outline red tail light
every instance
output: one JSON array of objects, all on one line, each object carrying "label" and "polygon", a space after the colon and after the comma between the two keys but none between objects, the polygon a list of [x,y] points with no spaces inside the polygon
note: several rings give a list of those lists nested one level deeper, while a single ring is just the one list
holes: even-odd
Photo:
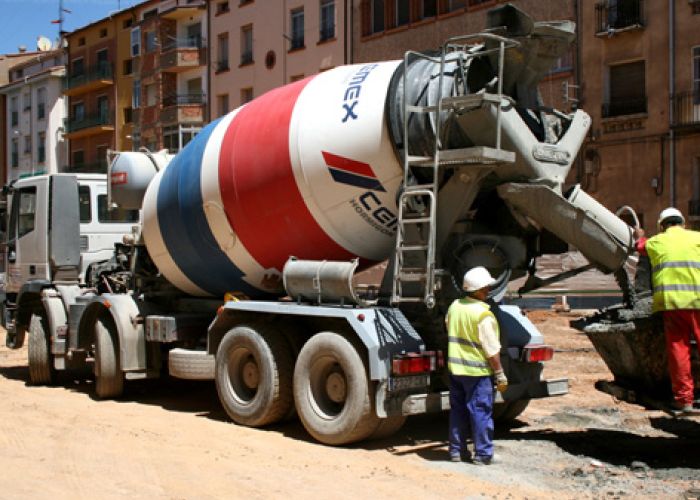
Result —
[{"label": "red tail light", "polygon": [[404,354],[400,355],[395,355],[392,360],[392,373],[395,375],[402,375],[426,373],[437,370],[442,364],[442,353],[438,351],[424,351],[426,352]]},{"label": "red tail light", "polygon": [[554,350],[551,346],[545,345],[526,345],[523,349],[521,359],[526,362],[539,362],[548,361],[553,358]]}]

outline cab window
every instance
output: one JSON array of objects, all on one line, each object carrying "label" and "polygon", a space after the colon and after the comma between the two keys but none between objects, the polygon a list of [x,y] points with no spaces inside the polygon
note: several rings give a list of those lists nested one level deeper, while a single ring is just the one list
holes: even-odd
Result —
[{"label": "cab window", "polygon": [[80,218],[80,223],[90,223],[92,219],[91,214],[91,209],[90,186],[79,186],[79,196]]},{"label": "cab window", "polygon": [[33,231],[35,227],[36,207],[36,186],[20,189],[18,205],[17,236],[19,238]]},{"label": "cab window", "polygon": [[114,207],[110,210],[107,203],[107,195],[98,195],[97,199],[98,205],[98,221],[102,223],[131,223],[139,221],[139,210],[130,210]]}]

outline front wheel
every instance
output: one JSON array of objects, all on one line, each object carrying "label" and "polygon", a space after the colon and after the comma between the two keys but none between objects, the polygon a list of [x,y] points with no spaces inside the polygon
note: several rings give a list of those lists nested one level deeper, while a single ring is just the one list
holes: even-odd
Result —
[{"label": "front wheel", "polygon": [[294,372],[294,396],[297,412],[305,428],[317,440],[328,445],[341,445],[365,439],[375,431],[380,423],[373,406],[374,391],[362,358],[352,343],[341,335],[331,332],[323,332],[315,335],[303,346],[298,357]]},{"label": "front wheel", "polygon": [[97,397],[101,399],[112,398],[117,398],[122,395],[124,383],[124,374],[120,367],[120,356],[117,330],[113,320],[109,315],[103,315],[98,320],[95,326],[95,361],[94,368],[96,381],[95,385]]},{"label": "front wheel", "polygon": [[48,385],[54,382],[56,374],[53,365],[53,357],[51,353],[50,336],[47,320],[43,314],[39,313],[31,316],[29,328],[28,359],[30,382],[34,385]]}]

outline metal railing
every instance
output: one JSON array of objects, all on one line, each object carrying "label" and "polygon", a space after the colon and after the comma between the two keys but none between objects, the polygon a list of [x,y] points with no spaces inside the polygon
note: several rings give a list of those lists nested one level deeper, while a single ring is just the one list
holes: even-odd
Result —
[{"label": "metal railing", "polygon": [[11,167],[15,167],[15,168],[19,166],[19,154],[17,153],[11,153]]},{"label": "metal railing", "polygon": [[605,102],[602,106],[602,117],[607,118],[647,112],[647,97],[624,100],[617,100],[613,102]]},{"label": "metal railing", "polygon": [[320,31],[320,41],[323,41],[331,39],[335,37],[335,25],[332,23],[327,23],[329,24],[322,25]]},{"label": "metal railing", "polygon": [[251,51],[246,51],[241,53],[241,60],[240,64],[242,65],[252,63],[253,61],[253,52]]},{"label": "metal railing", "polygon": [[290,44],[290,48],[291,50],[303,48],[305,46],[304,43],[304,38],[303,34],[301,35],[296,35],[291,37]]},{"label": "metal railing", "polygon": [[112,125],[111,111],[109,112],[104,112],[82,117],[80,119],[70,118],[64,120],[64,124],[66,133],[69,133],[88,128],[96,126],[108,125]]},{"label": "metal railing", "polygon": [[202,93],[196,93],[194,94],[176,94],[165,96],[163,99],[163,105],[164,107],[180,105],[201,105],[205,103],[205,95]]},{"label": "metal railing", "polygon": [[674,118],[672,126],[677,127],[700,125],[700,90],[695,91],[684,92],[675,94],[673,98]]},{"label": "metal railing", "polygon": [[175,38],[170,38],[164,42],[161,48],[161,52],[165,52],[170,50],[179,49],[199,49],[203,47],[203,40],[201,36],[193,36],[195,37]]},{"label": "metal railing", "polygon": [[69,75],[64,78],[63,85],[64,90],[74,88],[96,80],[113,80],[113,71],[111,65],[105,63],[94,66],[90,68],[86,71],[77,75]]},{"label": "metal railing", "polygon": [[644,0],[611,0],[596,3],[596,33],[602,33],[629,28],[645,26],[644,9]]},{"label": "metal railing", "polygon": [[228,60],[221,60],[223,61],[218,61],[216,64],[216,71],[219,72],[226,71],[230,69],[229,62]]}]

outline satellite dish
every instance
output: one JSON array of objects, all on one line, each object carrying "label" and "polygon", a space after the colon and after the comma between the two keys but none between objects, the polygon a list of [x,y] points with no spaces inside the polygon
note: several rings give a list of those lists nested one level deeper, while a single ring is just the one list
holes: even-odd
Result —
[{"label": "satellite dish", "polygon": [[38,50],[43,52],[51,50],[52,46],[51,40],[44,36],[39,36],[37,40],[37,48]]}]

